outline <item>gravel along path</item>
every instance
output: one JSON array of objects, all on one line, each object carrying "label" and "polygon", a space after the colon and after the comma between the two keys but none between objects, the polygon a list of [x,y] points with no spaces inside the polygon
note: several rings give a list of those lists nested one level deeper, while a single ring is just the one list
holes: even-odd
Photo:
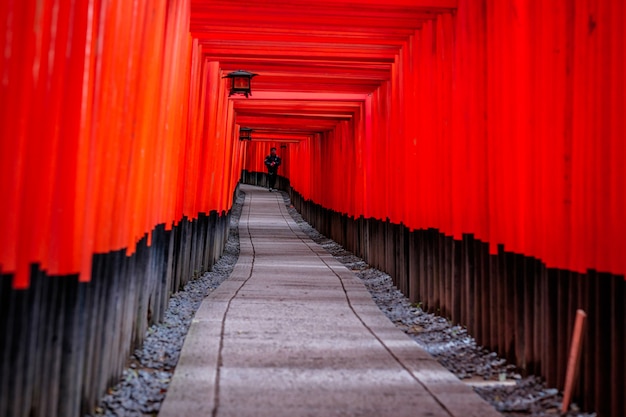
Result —
[{"label": "gravel along path", "polygon": [[[516,371],[514,366],[478,345],[463,327],[450,323],[447,319],[422,311],[419,305],[412,304],[393,284],[390,276],[372,267],[311,227],[292,206],[286,193],[281,192],[290,215],[308,236],[323,247],[361,279],[379,307],[396,326],[401,329],[458,377],[472,384],[476,392],[507,417],[529,416],[538,417],[560,415],[561,394],[555,389],[546,387],[540,378],[532,376],[522,378]],[[204,298],[229,276],[238,258],[239,248],[238,224],[243,200],[243,193],[237,199],[232,211],[230,235],[223,255],[210,272],[188,283],[183,290],[173,295],[162,323],[150,327],[142,348],[135,351],[119,383],[110,389],[93,413],[85,417],[105,416],[136,417],[157,416],[179,357],[184,339],[195,312]],[[596,414],[580,412],[573,404],[566,417],[592,417]]]},{"label": "gravel along path", "polygon": [[129,359],[128,367],[124,370],[120,381],[108,390],[107,394],[101,398],[99,405],[85,417],[99,416],[136,417],[157,416],[164,399],[180,355],[184,340],[192,320],[203,299],[229,277],[239,257],[239,246],[238,225],[245,194],[239,193],[231,212],[230,229],[229,237],[223,254],[210,271],[187,283],[183,290],[172,295],[163,322],[153,325],[148,330],[143,344]]}]

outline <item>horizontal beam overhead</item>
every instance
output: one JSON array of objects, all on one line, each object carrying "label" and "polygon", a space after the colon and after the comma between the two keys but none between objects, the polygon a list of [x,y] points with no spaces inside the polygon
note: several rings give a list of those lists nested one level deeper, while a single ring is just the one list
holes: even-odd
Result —
[{"label": "horizontal beam overhead", "polygon": [[236,123],[278,132],[302,132],[304,136],[333,129],[339,121],[353,119],[361,110],[361,104],[367,96],[391,78],[391,68],[402,48],[424,23],[457,7],[457,0],[278,0],[274,1],[258,0],[237,1],[229,0],[192,0],[190,30],[201,46],[204,60],[217,61],[223,73],[241,69],[260,74],[252,80],[252,95],[245,100],[233,96]]}]

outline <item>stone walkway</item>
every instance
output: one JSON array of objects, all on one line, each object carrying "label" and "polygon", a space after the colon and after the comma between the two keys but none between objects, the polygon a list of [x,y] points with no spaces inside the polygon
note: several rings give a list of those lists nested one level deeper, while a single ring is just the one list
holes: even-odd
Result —
[{"label": "stone walkway", "polygon": [[460,416],[501,416],[492,407],[420,348],[382,314],[363,285],[353,274],[302,232],[289,215],[281,195],[262,188],[242,185],[246,197],[239,225],[241,254],[231,276],[204,300],[190,328],[172,381],[159,415],[163,417],[269,416]]}]

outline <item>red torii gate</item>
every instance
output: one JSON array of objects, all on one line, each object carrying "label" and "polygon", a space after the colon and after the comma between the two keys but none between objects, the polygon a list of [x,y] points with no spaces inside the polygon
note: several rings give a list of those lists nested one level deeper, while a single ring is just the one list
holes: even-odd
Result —
[{"label": "red torii gate", "polygon": [[[592,270],[615,275],[625,275],[625,132],[624,3],[604,0],[583,3],[510,0],[338,0],[235,3],[229,0],[111,1],[48,0],[40,2],[3,2],[0,6],[0,186],[0,273],[11,275],[14,290],[28,289],[31,264],[36,264],[49,275],[79,274],[82,282],[90,281],[92,256],[124,249],[131,256],[139,239],[150,238],[157,224],[170,228],[209,212],[227,213],[241,170],[262,171],[261,158],[270,147],[285,143],[286,162],[281,172],[304,198],[353,218],[361,216],[405,224],[410,230],[433,229],[458,239],[467,233],[490,245],[493,254],[501,244],[508,251],[540,259],[549,267],[581,273]],[[250,99],[228,99],[223,74],[242,68],[258,73]],[[239,126],[258,128],[262,139],[246,143],[236,140]]]}]

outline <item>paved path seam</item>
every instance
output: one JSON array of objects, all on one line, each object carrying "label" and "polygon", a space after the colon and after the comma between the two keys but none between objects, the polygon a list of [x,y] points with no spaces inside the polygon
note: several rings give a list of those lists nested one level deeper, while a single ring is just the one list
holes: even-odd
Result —
[{"label": "paved path seam", "polygon": [[279,193],[270,193],[257,187],[241,186],[246,196],[239,225],[240,257],[230,277],[205,299],[197,312],[182,350],[181,357],[159,416],[328,416],[500,416],[493,408],[437,362],[384,316],[358,278],[306,235],[291,218]]}]

